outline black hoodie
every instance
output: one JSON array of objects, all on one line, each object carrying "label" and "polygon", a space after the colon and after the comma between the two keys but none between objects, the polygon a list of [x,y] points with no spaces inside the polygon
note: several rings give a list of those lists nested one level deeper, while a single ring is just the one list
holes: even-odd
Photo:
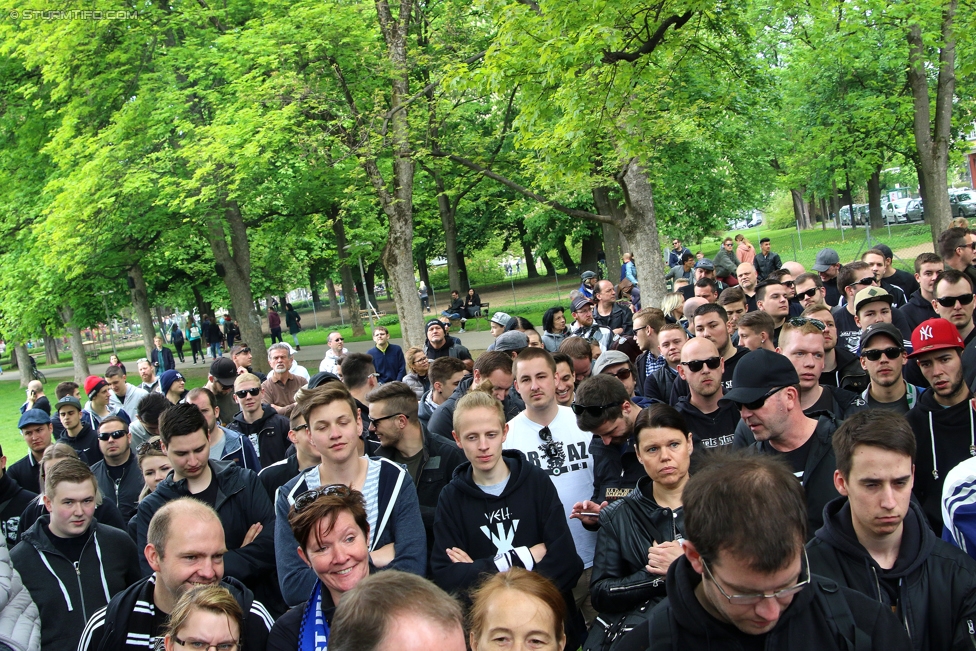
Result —
[{"label": "black hoodie", "polygon": [[[502,495],[496,497],[485,492],[474,483],[470,461],[458,465],[451,482],[441,492],[434,521],[434,542],[431,560],[431,578],[447,592],[464,592],[475,585],[482,575],[503,571],[514,565],[526,567],[532,563],[528,548],[543,542],[547,549],[545,557],[531,568],[550,579],[563,594],[570,596],[583,570],[583,564],[576,551],[564,511],[555,488],[546,472],[527,462],[520,451],[504,450],[501,457],[512,472]],[[453,563],[446,554],[446,548],[461,548],[473,559],[474,563]]]},{"label": "black hoodie", "polygon": [[8,548],[13,548],[20,539],[19,524],[22,514],[29,504],[37,498],[37,494],[22,488],[8,474],[1,474],[0,479],[0,531],[6,539]]},{"label": "black hoodie", "polygon": [[[856,591],[838,586],[830,580],[813,575],[809,586],[797,593],[790,604],[781,614],[773,629],[762,636],[749,635],[715,618],[702,606],[694,592],[702,579],[684,555],[670,565],[666,583],[668,598],[656,607],[648,623],[638,626],[615,647],[615,651],[633,651],[659,648],[649,640],[666,638],[666,635],[653,628],[660,610],[670,627],[671,649],[702,651],[737,651],[760,648],[770,651],[846,651],[853,648],[843,638],[854,638],[853,631],[840,631],[830,610],[841,600],[845,601],[857,629],[867,634],[870,640],[869,651],[909,651],[912,646],[890,611]],[[830,593],[832,601],[828,603],[825,593]]]},{"label": "black hoodie", "polygon": [[959,549],[937,538],[926,524],[921,508],[912,500],[904,521],[904,531],[897,560],[891,570],[880,567],[858,540],[853,525],[848,498],[842,497],[826,505],[824,516],[825,523],[808,546],[808,554],[813,571],[868,596],[894,611],[908,632],[917,651],[941,649],[971,649],[975,646],[970,631],[976,622],[976,562]]},{"label": "black hoodie", "polygon": [[[917,448],[914,487],[913,491],[934,530],[941,532],[943,526],[941,499],[945,475],[960,462],[973,456],[974,424],[976,417],[970,399],[946,409],[935,401],[935,391],[926,391],[921,394],[916,405],[905,415],[916,437]],[[934,438],[934,432],[938,432],[938,436]]]},{"label": "black hoodie", "polygon": [[716,411],[709,414],[705,414],[692,404],[689,396],[681,396],[674,408],[682,414],[692,435],[695,450],[708,450],[724,448],[731,448],[734,438],[734,433],[741,419],[738,409],[730,402],[723,402]]},{"label": "black hoodie", "polygon": [[926,320],[939,317],[932,306],[931,302],[924,299],[920,294],[920,290],[916,290],[911,296],[907,304],[897,309],[904,316],[908,326],[913,331],[921,323]]},{"label": "black hoodie", "polygon": [[287,454],[286,450],[290,444],[288,433],[290,426],[289,419],[279,414],[269,405],[262,405],[263,411],[262,416],[253,423],[248,423],[244,418],[243,412],[238,413],[227,427],[247,436],[258,453],[262,469],[286,458]]}]

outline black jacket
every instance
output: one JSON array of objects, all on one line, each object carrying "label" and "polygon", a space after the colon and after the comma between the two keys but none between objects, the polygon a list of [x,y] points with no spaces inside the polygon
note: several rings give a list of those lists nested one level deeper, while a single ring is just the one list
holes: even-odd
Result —
[{"label": "black jacket", "polygon": [[[456,402],[467,393],[473,382],[473,376],[467,376],[462,379],[453,393],[440,405],[433,411],[428,422],[428,431],[453,442],[453,416]],[[525,405],[513,386],[503,401],[506,421],[513,418],[525,409]]]},{"label": "black jacket", "polygon": [[600,505],[603,501],[613,502],[629,494],[636,486],[639,480],[647,476],[644,468],[636,457],[633,437],[629,438],[626,443],[608,446],[599,437],[593,436],[588,449],[593,461],[594,489],[592,500]]},{"label": "black jacket", "polygon": [[270,405],[262,405],[263,415],[253,423],[248,423],[244,418],[243,412],[238,413],[227,427],[247,436],[258,453],[261,467],[266,467],[285,459],[287,455],[286,451],[290,443],[288,436],[290,425],[289,420],[275,411]]},{"label": "black jacket", "polygon": [[954,650],[973,649],[974,645],[969,629],[976,621],[976,561],[957,548],[937,538],[928,526],[920,507],[913,500],[904,520],[904,531],[897,561],[891,569],[884,569],[875,561],[859,541],[853,527],[849,502],[845,496],[826,505],[824,516],[825,523],[808,546],[808,554],[813,571],[868,596],[895,612],[903,627],[907,629],[916,651],[932,649]]},{"label": "black jacket", "polygon": [[804,410],[804,414],[811,418],[817,418],[821,415],[826,414],[831,416],[839,421],[843,421],[855,412],[863,410],[867,408],[867,401],[859,395],[847,390],[825,385],[822,390],[830,394],[831,407],[826,410],[818,410],[813,407],[807,410]]},{"label": "black jacket", "polygon": [[[101,504],[96,507],[93,518],[100,524],[126,531],[126,522],[122,517],[116,505],[109,500],[103,500]],[[35,524],[39,518],[49,513],[44,505],[42,500],[38,497],[28,502],[20,516],[17,535],[18,539]]]},{"label": "black jacket", "polygon": [[5,474],[15,481],[19,485],[26,490],[36,494],[40,494],[40,483],[39,479],[40,463],[34,458],[32,453],[29,450],[25,457],[22,458],[8,467]]},{"label": "black jacket", "polygon": [[0,478],[0,532],[6,538],[7,548],[13,548],[20,539],[20,532],[19,525],[22,514],[29,504],[36,499],[38,495],[23,488],[7,474],[2,474]]},{"label": "black jacket", "polygon": [[221,343],[224,339],[224,334],[218,321],[213,321],[209,322],[204,322],[203,334],[208,344]]},{"label": "black jacket", "polygon": [[[155,574],[135,583],[122,592],[114,596],[107,606],[97,611],[88,621],[78,646],[78,651],[121,651],[125,650],[154,651],[153,617],[156,611],[154,600]],[[254,599],[253,593],[236,579],[225,576],[220,585],[225,588],[235,597],[243,612],[242,638],[249,648],[264,649],[273,620],[262,604]]]},{"label": "black jacket", "polygon": [[[211,460],[208,464],[219,487],[215,507],[223,526],[228,551],[224,556],[224,575],[234,577],[246,584],[253,583],[273,572],[275,567],[273,534],[275,517],[273,506],[265,488],[254,472],[239,467],[231,462],[218,462]],[[139,549],[145,549],[147,532],[150,520],[157,510],[165,504],[177,498],[191,496],[185,479],[175,482],[172,473],[159,483],[155,491],[149,495],[139,504],[136,523],[136,541]],[[247,532],[252,525],[259,522],[263,525],[263,529],[256,539],[245,547],[240,547]],[[152,571],[143,555],[140,560],[144,575],[149,575]]]},{"label": "black jacket", "polygon": [[[465,461],[465,457],[457,445],[437,436],[423,433],[423,453],[418,476],[413,478],[420,506],[420,510],[427,538],[428,562],[433,548],[433,525],[439,496],[444,488],[451,482],[456,468]],[[394,461],[395,447],[380,447],[376,450],[375,455]]]},{"label": "black jacket", "polygon": [[[839,496],[833,483],[833,475],[836,468],[836,462],[832,444],[832,436],[840,423],[828,415],[821,415],[818,420],[804,470],[801,482],[804,488],[808,509],[808,537],[812,538],[814,534],[823,524],[823,511],[826,504]],[[759,453],[780,454],[769,446],[767,442],[756,442],[749,427],[743,421],[737,429],[733,448],[738,449],[749,447]]]},{"label": "black jacket", "polygon": [[[934,391],[926,391],[921,394],[916,405],[905,415],[916,437],[917,446],[915,476],[913,491],[934,530],[941,532],[943,525],[941,502],[944,480],[949,471],[960,462],[973,456],[970,448],[973,444],[974,431],[973,424],[976,417],[970,399],[945,409],[935,401]],[[936,456],[933,461],[933,448]]]},{"label": "black jacket", "polygon": [[683,508],[676,511],[659,506],[653,499],[653,481],[645,475],[630,494],[600,511],[600,528],[596,545],[590,587],[591,603],[599,613],[621,613],[634,609],[650,599],[655,604],[666,596],[664,576],[650,574],[645,568],[648,562],[648,548],[654,544],[679,539],[683,526]]},{"label": "black jacket", "polygon": [[68,435],[67,430],[56,442],[67,444],[77,452],[81,460],[86,462],[90,466],[102,460],[103,456],[99,446],[96,432],[82,419],[80,432],[75,438]]},{"label": "black jacket", "polygon": [[770,273],[779,269],[783,266],[779,254],[771,251],[768,256],[764,254],[761,251],[756,253],[753,264],[757,272],[757,283],[765,280]]},{"label": "black jacket", "polygon": [[117,483],[110,475],[104,460],[92,465],[92,471],[95,475],[101,492],[104,498],[110,500],[116,504],[123,519],[127,521],[135,514],[138,504],[140,495],[145,485],[144,479],[134,450],[125,465],[122,478]]},{"label": "black jacket", "polygon": [[[504,490],[498,497],[486,493],[473,482],[471,464],[467,461],[458,467],[450,484],[441,492],[434,523],[434,548],[431,560],[431,579],[448,592],[465,592],[476,584],[483,574],[492,574],[516,566],[526,566],[525,556],[532,560],[527,548],[544,542],[547,549],[545,557],[532,568],[551,580],[561,592],[569,597],[583,570],[583,564],[576,551],[563,508],[555,488],[546,472],[527,462],[519,451],[505,450],[502,461],[508,464],[511,474]],[[452,563],[445,550],[453,547],[461,548],[473,559],[474,563]]]},{"label": "black jacket", "polygon": [[913,331],[921,323],[926,320],[933,318],[939,318],[931,303],[922,297],[919,290],[912,293],[907,304],[899,308],[899,312],[904,316],[908,326]]},{"label": "black jacket", "polygon": [[644,379],[643,396],[651,400],[655,400],[667,404],[672,394],[673,387],[675,382],[678,377],[677,372],[666,364],[652,373]]},{"label": "black jacket", "polygon": [[594,322],[612,330],[619,328],[623,329],[622,335],[633,335],[633,313],[627,308],[614,302],[610,315],[606,316],[602,316],[595,305],[593,311]]},{"label": "black jacket", "polygon": [[168,348],[164,346],[160,349],[153,349],[150,354],[150,361],[156,369],[157,376],[167,370],[175,370],[176,366],[172,351]]},{"label": "black jacket", "polygon": [[870,379],[865,370],[861,367],[859,358],[842,345],[835,346],[836,368],[831,371],[825,371],[821,374],[820,381],[821,385],[843,389],[860,395],[868,386]]},{"label": "black jacket", "polygon": [[22,542],[9,552],[13,563],[38,607],[43,624],[41,628],[41,643],[43,651],[75,651],[83,628],[88,619],[114,596],[140,579],[136,548],[125,532],[94,522],[84,535],[88,540],[76,566],[55,547],[50,538],[48,527],[50,516],[42,516],[23,536]]},{"label": "black jacket", "polygon": [[[844,601],[854,623],[851,627],[862,631],[867,642],[867,651],[911,651],[911,644],[892,614],[879,604],[853,590],[839,586],[831,580],[813,575],[810,585],[796,594],[771,631],[766,634],[763,648],[767,651],[847,651],[855,647],[844,640],[854,638],[854,630],[840,631],[831,610]],[[760,640],[716,619],[703,608],[694,591],[703,578],[692,567],[687,557],[681,557],[671,565],[667,578],[667,598],[655,608],[648,622],[637,627],[620,642],[614,651],[657,651],[658,646],[650,644],[650,640],[666,639],[668,634],[655,629],[654,622],[663,621],[670,630],[670,649],[702,651],[736,651],[758,648]]]},{"label": "black jacket", "polygon": [[741,419],[738,409],[730,402],[722,402],[717,410],[710,414],[703,413],[696,406],[692,405],[688,396],[681,396],[674,408],[682,414],[693,437],[694,448],[695,452],[731,447],[734,439],[734,433]]},{"label": "black jacket", "polygon": [[304,469],[300,468],[295,454],[291,454],[283,460],[269,466],[263,467],[257,475],[266,489],[273,503],[277,489],[299,474]]}]

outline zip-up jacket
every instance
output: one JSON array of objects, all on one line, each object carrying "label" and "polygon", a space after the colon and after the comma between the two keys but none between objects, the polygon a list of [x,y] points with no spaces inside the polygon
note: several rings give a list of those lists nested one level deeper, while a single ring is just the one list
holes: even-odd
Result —
[{"label": "zip-up jacket", "polygon": [[[18,529],[17,534],[18,539],[22,539],[25,532],[33,526],[39,518],[49,513],[44,505],[42,496],[37,496],[26,505],[17,524]],[[109,500],[103,500],[101,504],[97,506],[94,512],[94,520],[103,525],[126,531],[126,523],[115,504]]]},{"label": "zip-up jacket", "polygon": [[305,469],[299,468],[297,455],[293,453],[281,461],[261,469],[258,476],[268,492],[270,499],[274,500],[278,489]]},{"label": "zip-up jacket", "polygon": [[645,568],[648,562],[648,548],[654,544],[683,538],[683,509],[673,510],[658,505],[653,498],[653,482],[645,475],[628,496],[609,505],[600,512],[600,528],[597,541],[590,587],[592,605],[599,613],[622,613],[633,609],[651,599],[655,604],[665,597],[665,576],[650,574]]},{"label": "zip-up jacket", "polygon": [[644,397],[653,401],[657,401],[668,404],[673,390],[674,384],[678,376],[676,371],[666,364],[654,371],[644,380],[643,393]]},{"label": "zip-up jacket", "polygon": [[811,418],[817,418],[821,415],[827,414],[839,421],[842,421],[854,413],[861,411],[867,408],[867,400],[856,394],[850,391],[830,386],[822,386],[823,391],[830,393],[831,401],[831,406],[829,410],[804,410],[804,414]]},{"label": "zip-up jacket", "polygon": [[867,386],[870,379],[865,370],[861,367],[859,358],[843,346],[835,346],[836,367],[833,371],[822,371],[819,384],[826,386],[834,387],[860,394]]},{"label": "zip-up jacket", "polygon": [[[440,437],[422,433],[423,441],[422,458],[418,474],[413,480],[417,493],[421,515],[426,533],[429,560],[433,542],[433,525],[438,499],[443,489],[450,483],[456,468],[466,460],[458,445],[450,443]],[[380,446],[376,451],[376,456],[394,461],[395,448]]]},{"label": "zip-up jacket", "polygon": [[541,338],[545,349],[551,353],[558,352],[560,343],[568,336],[568,329],[564,328],[563,332],[559,333],[555,333],[548,331],[544,331]]},{"label": "zip-up jacket", "polygon": [[928,526],[921,508],[912,500],[903,523],[904,528],[898,558],[891,569],[883,569],[860,543],[854,530],[848,498],[842,497],[826,505],[824,516],[825,523],[808,546],[808,554],[813,571],[868,596],[895,612],[902,626],[907,630],[916,651],[931,650],[962,650],[976,647],[972,631],[976,626],[976,561],[960,550],[937,538]]},{"label": "zip-up jacket", "polygon": [[220,461],[230,461],[241,467],[260,474],[262,467],[250,438],[238,431],[218,424],[224,436],[224,448]]},{"label": "zip-up jacket", "polygon": [[260,465],[255,471],[284,459],[287,455],[286,451],[290,443],[288,436],[290,425],[289,419],[277,413],[270,405],[264,404],[262,416],[253,423],[248,423],[244,418],[243,412],[237,414],[227,427],[248,437],[257,453]]},{"label": "zip-up jacket", "polygon": [[[840,424],[829,415],[821,415],[817,420],[817,425],[812,436],[813,440],[809,449],[801,483],[804,487],[808,510],[808,536],[812,538],[814,534],[823,524],[823,510],[826,504],[839,496],[833,482],[833,475],[836,468],[836,461],[832,445],[832,436]],[[756,442],[747,424],[743,421],[736,430],[734,449],[750,447],[757,453],[779,454],[769,446],[768,442]]]},{"label": "zip-up jacket", "polygon": [[123,475],[117,482],[110,475],[104,459],[93,465],[92,469],[103,497],[110,500],[116,504],[123,519],[127,522],[135,513],[138,506],[140,494],[145,485],[144,479],[135,453],[131,452],[128,460],[124,465]]},{"label": "zip-up jacket", "polygon": [[0,538],[0,645],[5,645],[14,651],[40,651],[41,625],[38,607],[25,587],[19,573],[13,568],[7,546]]},{"label": "zip-up jacket", "polygon": [[80,459],[85,462],[90,466],[102,460],[103,456],[99,446],[96,431],[85,422],[85,413],[82,414],[81,428],[78,435],[74,437],[69,436],[67,431],[56,441],[60,443],[65,443],[74,449],[78,454]]},{"label": "zip-up jacket", "polygon": [[[462,379],[453,393],[440,405],[432,413],[428,421],[428,433],[439,435],[449,441],[453,441],[453,416],[457,401],[467,393],[473,382],[473,376],[467,376]],[[503,401],[506,421],[510,420],[526,409],[524,403],[513,385]]]},{"label": "zip-up jacket", "polygon": [[175,370],[176,366],[172,352],[169,348],[165,346],[159,349],[154,348],[150,354],[150,361],[156,369],[157,375],[161,374],[167,370]]},{"label": "zip-up jacket", "polygon": [[[155,651],[153,621],[156,614],[156,607],[154,602],[155,574],[139,581],[113,597],[109,604],[95,613],[89,620],[82,634],[77,651]],[[244,615],[241,636],[248,648],[264,649],[274,619],[260,602],[255,600],[252,592],[240,582],[230,577],[224,577],[220,584],[232,594],[239,604]]]},{"label": "zip-up jacket", "polygon": [[738,410],[731,402],[722,402],[716,411],[709,414],[703,413],[699,408],[692,404],[689,396],[681,396],[674,408],[683,415],[689,429],[693,436],[694,449],[705,451],[723,448],[731,447],[737,425],[742,421]]},{"label": "zip-up jacket", "polygon": [[[218,486],[215,508],[223,526],[227,551],[223,558],[225,576],[231,576],[247,584],[257,583],[274,569],[274,533],[275,516],[273,507],[265,489],[255,473],[228,462],[209,460],[209,467]],[[191,496],[186,479],[174,482],[172,472],[167,478],[158,484],[156,490],[145,498],[139,505],[136,518],[136,541],[139,549],[145,548],[149,523],[156,511],[165,504],[177,498]],[[240,547],[250,527],[259,522],[263,525],[263,529],[256,539],[244,547]],[[148,576],[152,571],[143,555],[140,560],[144,576]]]},{"label": "zip-up jacket", "polygon": [[920,324],[924,321],[933,318],[938,318],[938,315],[932,306],[931,302],[924,299],[920,294],[920,290],[916,290],[911,296],[907,303],[898,309],[905,319],[912,332]]},{"label": "zip-up jacket", "polygon": [[630,437],[626,443],[607,446],[600,437],[594,436],[587,447],[593,461],[594,487],[592,501],[601,504],[605,501],[613,502],[628,495],[634,488],[642,477],[646,477],[646,472],[636,455],[634,438]]},{"label": "zip-up jacket", "polygon": [[[572,599],[571,593],[583,571],[583,562],[578,556],[562,505],[555,489],[546,472],[528,462],[518,450],[504,450],[501,461],[507,464],[511,473],[503,492],[497,497],[485,492],[474,483],[470,461],[458,466],[451,482],[442,493],[434,523],[434,551],[431,561],[431,578],[446,591],[465,593],[477,583],[482,575],[505,571],[516,566],[536,571],[550,579],[562,593]],[[471,563],[452,563],[445,550],[453,547],[462,549],[475,561]],[[546,544],[546,554],[537,564],[528,549],[540,543]]]},{"label": "zip-up jacket", "polygon": [[123,397],[121,403],[122,408],[131,419],[138,419],[138,407],[144,398],[148,396],[148,392],[130,383],[126,383],[126,392]]},{"label": "zip-up jacket", "polygon": [[941,502],[944,480],[949,471],[959,463],[976,455],[973,451],[976,415],[970,399],[945,409],[935,401],[934,391],[924,391],[906,417],[915,435],[917,444],[915,475],[913,491],[934,531],[943,531]]},{"label": "zip-up jacket", "polygon": [[[363,492],[366,497],[367,516],[370,527],[369,552],[391,543],[395,545],[395,558],[385,569],[394,569],[424,576],[426,571],[427,544],[416,490],[406,470],[400,465],[381,458],[369,458],[369,467]],[[277,517],[274,531],[277,566],[281,592],[287,605],[291,607],[307,601],[318,578],[314,571],[297,556],[298,545],[288,521],[288,513],[297,497],[308,491],[319,487],[319,467],[315,466],[291,480],[278,490],[275,505]],[[369,494],[377,495],[374,501],[369,499]]]},{"label": "zip-up jacket", "polygon": [[19,523],[24,510],[39,496],[19,486],[8,474],[2,474],[0,478],[0,528],[9,548],[13,548],[19,540]]},{"label": "zip-up jacket", "polygon": [[428,389],[424,393],[419,401],[418,408],[418,418],[425,433],[429,433],[429,421],[433,413],[438,405],[435,405],[429,401],[432,389]]},{"label": "zip-up jacket", "polygon": [[109,602],[113,596],[140,579],[136,548],[125,532],[94,522],[87,532],[82,535],[88,538],[79,561],[74,564],[58,550],[51,541],[47,527],[50,521],[49,516],[42,516],[23,536],[22,541],[11,552],[11,559],[39,609],[41,618],[41,643],[43,651],[75,651],[81,632],[90,616]]}]

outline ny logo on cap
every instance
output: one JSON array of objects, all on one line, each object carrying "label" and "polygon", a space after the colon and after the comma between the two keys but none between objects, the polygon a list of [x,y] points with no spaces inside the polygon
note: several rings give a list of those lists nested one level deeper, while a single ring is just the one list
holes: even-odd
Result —
[{"label": "ny logo on cap", "polygon": [[928,326],[920,327],[919,330],[921,341],[923,341],[934,338],[931,324]]}]

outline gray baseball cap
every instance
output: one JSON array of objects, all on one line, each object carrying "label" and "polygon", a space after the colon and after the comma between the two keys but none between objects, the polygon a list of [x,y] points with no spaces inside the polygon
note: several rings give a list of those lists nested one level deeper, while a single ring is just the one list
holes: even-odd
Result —
[{"label": "gray baseball cap", "polygon": [[841,262],[838,254],[833,248],[824,248],[817,253],[813,269],[819,272],[823,272],[828,270],[832,266]]},{"label": "gray baseball cap", "polygon": [[501,334],[496,339],[494,345],[494,350],[503,352],[516,351],[520,351],[528,347],[529,342],[526,334],[520,331],[512,330]]}]

